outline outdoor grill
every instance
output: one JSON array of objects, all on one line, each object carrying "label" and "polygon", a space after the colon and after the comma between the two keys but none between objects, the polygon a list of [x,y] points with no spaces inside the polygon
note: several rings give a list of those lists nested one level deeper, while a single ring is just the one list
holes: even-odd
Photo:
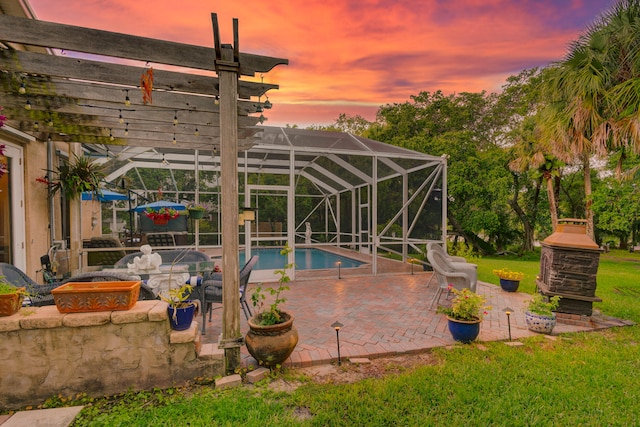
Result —
[{"label": "outdoor grill", "polygon": [[597,244],[586,235],[586,220],[576,219],[565,219],[560,220],[555,232],[542,242],[540,273],[536,283],[541,293],[547,296],[561,296],[558,312],[592,316],[592,305],[594,301],[599,302],[603,300],[595,296],[596,284],[596,278],[601,250]]}]

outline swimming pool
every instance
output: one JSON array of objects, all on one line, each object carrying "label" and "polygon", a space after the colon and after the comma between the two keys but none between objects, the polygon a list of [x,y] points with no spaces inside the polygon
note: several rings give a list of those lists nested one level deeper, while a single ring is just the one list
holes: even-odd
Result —
[{"label": "swimming pool", "polygon": [[[296,248],[295,253],[296,270],[308,270],[337,268],[339,260],[341,263],[340,268],[354,268],[366,264],[347,257],[334,254],[329,252],[314,248]],[[260,256],[254,270],[269,270],[282,269],[287,260],[284,255],[280,255],[280,248],[251,248],[251,254]],[[245,252],[239,253],[239,261],[240,265],[245,265]]]}]

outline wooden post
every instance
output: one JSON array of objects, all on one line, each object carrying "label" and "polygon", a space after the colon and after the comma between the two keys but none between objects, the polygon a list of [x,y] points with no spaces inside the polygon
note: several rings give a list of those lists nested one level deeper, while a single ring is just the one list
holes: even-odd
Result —
[{"label": "wooden post", "polygon": [[[234,49],[227,45],[216,45],[216,70],[219,78],[220,112],[220,133],[221,183],[222,253],[223,296],[222,337],[219,345],[224,348],[225,356],[225,367],[227,374],[232,374],[240,364],[240,347],[243,343],[240,327],[239,284],[238,178],[237,108],[239,65],[234,54]],[[212,16],[214,20],[214,32],[217,32],[217,20]],[[218,34],[214,34],[214,39],[219,42]],[[234,34],[238,31],[234,21]]]},{"label": "wooden post", "polygon": [[[69,201],[69,206],[70,242],[70,247],[69,268],[72,272],[83,268],[83,264],[81,259],[82,239],[82,228],[81,224],[82,220],[81,205],[81,195],[79,194],[75,198]],[[68,160],[71,162],[75,162],[74,154],[77,156],[82,156],[81,143],[69,143],[69,149],[70,155]]]}]

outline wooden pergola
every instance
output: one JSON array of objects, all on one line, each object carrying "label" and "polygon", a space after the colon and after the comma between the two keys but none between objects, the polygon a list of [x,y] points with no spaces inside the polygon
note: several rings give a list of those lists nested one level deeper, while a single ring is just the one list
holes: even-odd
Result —
[{"label": "wooden pergola", "polygon": [[[195,150],[219,150],[221,159],[222,193],[223,275],[223,335],[219,345],[225,349],[226,371],[232,372],[239,366],[242,341],[239,318],[238,271],[238,151],[250,148],[260,130],[256,126],[262,118],[254,115],[270,105],[261,101],[266,92],[279,86],[260,82],[243,81],[240,77],[269,72],[275,65],[288,64],[288,60],[239,52],[238,20],[233,21],[234,44],[222,44],[216,15],[212,13],[214,47],[204,47],[4,15],[0,16],[0,89],[8,125],[40,140],[92,144],[109,154],[109,147],[140,152],[160,147],[177,147]],[[77,250],[80,243],[77,238],[70,249]]]}]

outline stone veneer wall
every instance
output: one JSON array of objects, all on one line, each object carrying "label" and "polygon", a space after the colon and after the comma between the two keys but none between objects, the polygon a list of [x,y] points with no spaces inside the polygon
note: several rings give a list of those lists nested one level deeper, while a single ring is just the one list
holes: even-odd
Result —
[{"label": "stone veneer wall", "polygon": [[131,310],[72,314],[60,314],[55,306],[24,308],[13,316],[0,317],[0,357],[3,365],[0,371],[0,408],[9,409],[38,404],[52,396],[60,394],[66,397],[82,393],[97,397],[135,390],[162,388],[178,385],[196,377],[215,377],[224,373],[223,359],[219,353],[200,355],[200,335],[195,321],[187,331],[174,331],[170,329],[165,302],[159,301],[139,301]]}]

